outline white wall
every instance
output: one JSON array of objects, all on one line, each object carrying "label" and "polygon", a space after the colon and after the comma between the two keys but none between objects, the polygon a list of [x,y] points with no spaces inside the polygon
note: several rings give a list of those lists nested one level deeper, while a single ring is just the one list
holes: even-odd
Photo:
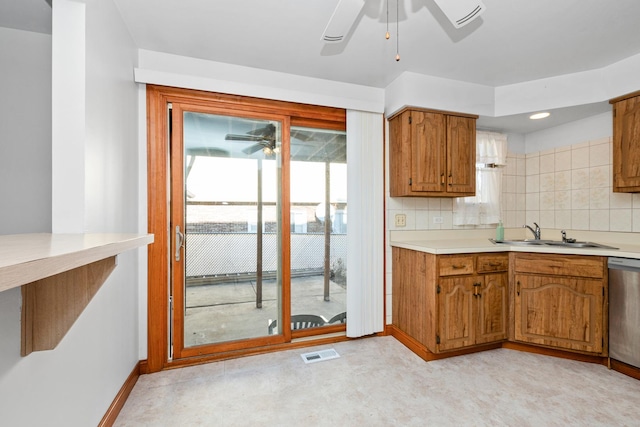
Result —
[{"label": "white wall", "polygon": [[441,78],[423,75],[410,72],[404,72],[385,88],[385,114],[389,116],[404,106],[412,106],[481,115],[494,116],[495,101],[493,87]]},{"label": "white wall", "polygon": [[0,130],[0,234],[16,234],[30,232],[51,232],[51,35],[4,28],[0,27],[0,52],[2,75],[0,82]]},{"label": "white wall", "polygon": [[139,54],[139,67],[135,71],[135,80],[140,83],[154,84],[256,97],[270,99],[373,112],[383,112],[385,92],[381,89],[366,86],[295,75],[175,55],[140,49]]},{"label": "white wall", "polygon": [[530,153],[558,148],[591,140],[594,140],[613,136],[613,120],[611,111],[594,116],[535,132],[530,133],[525,135],[525,152]]},{"label": "white wall", "polygon": [[[61,89],[70,90],[68,101],[84,102],[85,106],[80,113],[75,107],[55,112],[53,130],[67,129],[69,138],[65,141],[58,133],[52,146],[53,211],[50,218],[57,232],[84,230],[91,232],[114,231],[135,232],[138,228],[138,118],[137,88],[133,80],[133,70],[136,65],[135,47],[111,0],[79,2],[67,0],[55,0],[54,4],[53,49],[53,93],[62,94]],[[0,425],[51,426],[96,426],[139,359],[138,303],[139,273],[138,252],[132,251],[118,256],[118,265],[56,349],[20,357],[20,293],[12,291],[0,293],[0,403]],[[86,32],[74,34],[80,39],[71,44],[60,45],[65,38],[56,39],[57,31],[77,30],[86,17]],[[72,54],[80,41],[84,44],[88,63],[79,68]],[[76,210],[70,213],[75,221],[70,222],[63,216],[68,213],[59,205],[61,200],[69,200],[82,211],[81,217]],[[74,82],[64,78],[65,64],[71,72],[84,71],[84,76]],[[78,180],[84,190],[78,193],[79,186],[70,180]],[[59,154],[66,152],[72,157],[73,162]],[[84,92],[86,97],[77,96]]]}]

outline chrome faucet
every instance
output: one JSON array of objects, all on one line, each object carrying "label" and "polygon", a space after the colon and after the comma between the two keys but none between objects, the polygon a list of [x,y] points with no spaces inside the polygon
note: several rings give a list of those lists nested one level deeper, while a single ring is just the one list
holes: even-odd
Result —
[{"label": "chrome faucet", "polygon": [[538,224],[534,222],[535,230],[532,227],[528,225],[523,225],[523,228],[528,228],[534,235],[534,239],[536,240],[540,240],[541,238],[541,230]]},{"label": "chrome faucet", "polygon": [[566,236],[566,232],[565,230],[561,230],[562,240],[563,243],[575,243],[576,241],[576,239],[574,238],[567,238]]}]

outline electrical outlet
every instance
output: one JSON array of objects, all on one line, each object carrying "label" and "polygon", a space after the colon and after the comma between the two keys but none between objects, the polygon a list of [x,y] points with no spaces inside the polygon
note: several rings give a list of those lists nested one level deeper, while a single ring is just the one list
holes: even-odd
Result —
[{"label": "electrical outlet", "polygon": [[406,225],[406,214],[396,214],[395,217],[395,226],[398,227],[405,227]]},{"label": "electrical outlet", "polygon": [[443,222],[443,218],[440,216],[435,216],[437,217],[433,217],[433,223],[436,224],[442,224]]}]

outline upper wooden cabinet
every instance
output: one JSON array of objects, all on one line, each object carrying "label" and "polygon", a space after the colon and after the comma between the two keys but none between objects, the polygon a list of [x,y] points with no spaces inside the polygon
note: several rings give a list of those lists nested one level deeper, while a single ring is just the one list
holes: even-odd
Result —
[{"label": "upper wooden cabinet", "polygon": [[392,197],[411,196],[460,197],[475,195],[476,121],[478,116],[465,114],[422,109],[412,107],[403,109],[389,117],[390,133],[390,193]]},{"label": "upper wooden cabinet", "polygon": [[640,91],[610,100],[613,107],[613,192],[640,192]]}]

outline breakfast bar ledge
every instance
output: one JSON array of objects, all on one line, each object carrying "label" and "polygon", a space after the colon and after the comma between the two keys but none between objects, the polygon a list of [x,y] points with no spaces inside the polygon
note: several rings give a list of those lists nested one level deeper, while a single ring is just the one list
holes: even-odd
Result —
[{"label": "breakfast bar ledge", "polygon": [[123,252],[150,244],[154,239],[153,234],[40,234],[0,235],[0,292],[18,287],[22,287],[21,355],[25,356],[34,351],[49,350],[55,348],[116,266],[116,256]]}]

